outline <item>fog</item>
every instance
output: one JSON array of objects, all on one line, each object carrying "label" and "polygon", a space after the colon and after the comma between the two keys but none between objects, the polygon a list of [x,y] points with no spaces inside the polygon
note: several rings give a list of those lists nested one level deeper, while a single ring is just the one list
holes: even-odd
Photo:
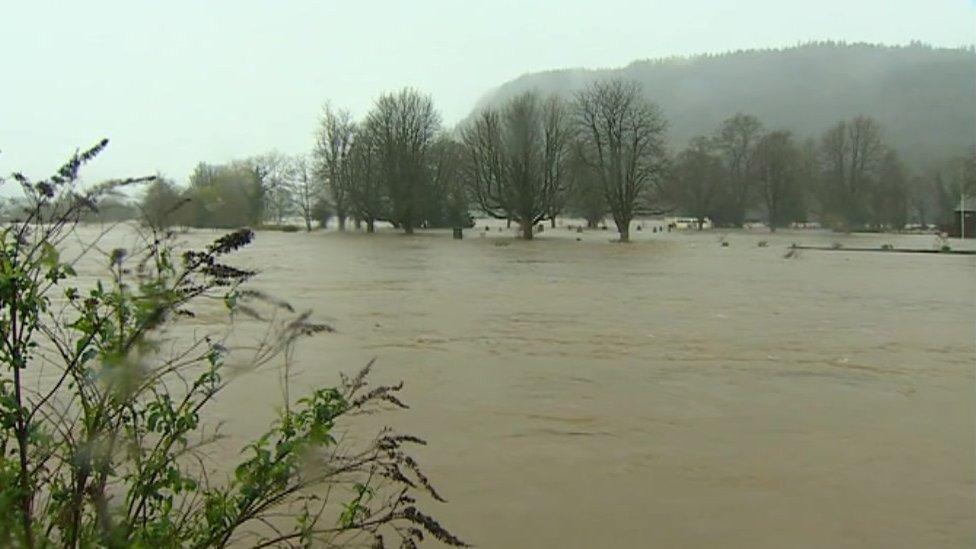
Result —
[{"label": "fog", "polygon": [[1,7],[0,184],[0,547],[496,547],[963,548],[976,540],[976,4],[962,0],[776,2],[498,1],[337,2],[112,2],[80,5],[33,2]]},{"label": "fog", "polygon": [[6,2],[0,10],[6,29],[0,36],[0,51],[5,51],[0,109],[0,174],[17,170],[41,178],[66,154],[106,136],[113,140],[111,152],[84,174],[89,181],[162,172],[183,183],[197,161],[221,162],[274,149],[293,155],[309,148],[322,103],[327,99],[362,116],[379,93],[408,85],[431,92],[448,125],[467,117],[483,95],[524,73],[557,69],[622,67],[636,60],[792,45],[817,39],[904,45],[913,39],[948,48],[973,44],[974,7],[968,0],[774,2],[770,0],[673,2],[590,1],[459,3],[441,0],[405,4],[392,2],[248,2],[168,2],[164,5],[111,1],[80,5],[51,2]]}]

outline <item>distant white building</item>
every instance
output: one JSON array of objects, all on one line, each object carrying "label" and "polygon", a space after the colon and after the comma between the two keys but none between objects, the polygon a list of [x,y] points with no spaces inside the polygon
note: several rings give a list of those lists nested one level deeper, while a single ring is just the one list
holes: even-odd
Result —
[{"label": "distant white building", "polygon": [[[673,229],[681,230],[698,229],[698,219],[693,217],[666,217],[664,220],[665,225]],[[704,218],[701,229],[712,229],[712,223],[709,218]]]}]

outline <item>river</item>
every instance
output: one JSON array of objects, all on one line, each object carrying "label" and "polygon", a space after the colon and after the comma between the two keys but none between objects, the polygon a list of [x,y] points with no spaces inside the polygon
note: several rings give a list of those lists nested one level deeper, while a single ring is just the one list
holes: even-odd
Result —
[{"label": "river", "polygon": [[[417,454],[429,477],[451,503],[428,507],[445,525],[478,547],[836,547],[969,547],[976,542],[976,342],[976,257],[808,250],[784,259],[789,243],[877,247],[883,244],[931,249],[933,236],[843,235],[815,232],[635,232],[631,245],[611,244],[612,232],[548,229],[532,242],[518,241],[495,223],[489,233],[468,229],[460,242],[441,230],[417,235],[259,232],[253,246],[240,254],[239,263],[262,270],[254,285],[288,300],[334,326],[337,332],[306,341],[299,350],[293,393],[336,382],[338,371],[353,372],[375,356],[374,382],[404,382],[409,411],[370,417],[363,425],[391,424],[430,441]],[[213,409],[227,423],[228,447],[238,449],[245,436],[259,432],[280,401],[276,373],[268,370],[239,377]],[[197,230],[180,238],[199,243],[216,234]]]}]

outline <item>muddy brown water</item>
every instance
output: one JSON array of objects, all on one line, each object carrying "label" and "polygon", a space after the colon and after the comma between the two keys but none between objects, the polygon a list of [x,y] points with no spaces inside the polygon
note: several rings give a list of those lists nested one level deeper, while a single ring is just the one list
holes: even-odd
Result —
[{"label": "muddy brown water", "polygon": [[[239,261],[262,270],[254,285],[308,309],[338,332],[306,341],[299,350],[293,394],[336,382],[338,371],[353,372],[375,356],[374,382],[404,382],[409,411],[368,418],[369,429],[387,423],[427,439],[431,445],[416,452],[427,473],[451,503],[427,507],[448,527],[479,547],[971,547],[976,541],[976,324],[976,257],[803,251],[798,258],[783,259],[789,243],[932,247],[932,236],[836,235],[814,232],[633,234],[637,241],[629,245],[611,244],[612,232],[548,229],[533,242],[515,241],[495,224],[487,237],[468,229],[462,242],[441,231],[416,235],[261,232]],[[212,409],[227,425],[223,459],[232,459],[247,436],[260,432],[281,401],[277,372],[267,369],[239,377]],[[196,231],[182,237],[189,243],[204,243],[217,233]]]}]

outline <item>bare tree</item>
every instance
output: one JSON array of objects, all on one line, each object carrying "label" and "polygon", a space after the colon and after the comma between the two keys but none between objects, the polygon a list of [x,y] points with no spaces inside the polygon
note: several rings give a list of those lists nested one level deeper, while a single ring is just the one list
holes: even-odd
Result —
[{"label": "bare tree", "polygon": [[397,93],[383,94],[376,102],[366,121],[367,130],[374,149],[377,173],[389,200],[389,220],[404,229],[405,233],[411,234],[422,221],[422,202],[429,177],[427,154],[430,147],[440,128],[440,118],[433,105],[431,97],[411,88],[405,88]]},{"label": "bare tree", "polygon": [[316,140],[314,152],[316,174],[324,183],[330,197],[340,232],[345,229],[346,218],[349,214],[348,163],[349,154],[356,131],[356,125],[348,111],[333,109],[330,103],[325,103]]},{"label": "bare tree", "polygon": [[829,187],[825,184],[822,170],[820,150],[816,139],[808,137],[798,146],[799,158],[798,185],[801,191],[803,199],[809,204],[811,213],[822,223],[829,217],[830,197]]},{"label": "bare tree", "polygon": [[582,136],[584,156],[587,163],[596,169],[611,214],[615,222],[622,242],[629,242],[629,227],[638,203],[646,199],[653,185],[658,185],[666,162],[664,138],[667,123],[657,106],[644,98],[641,86],[637,82],[617,80],[604,80],[590,85],[576,96],[576,110]]},{"label": "bare tree", "polygon": [[260,200],[265,210],[261,213],[264,219],[273,219],[277,224],[281,224],[284,218],[291,210],[292,191],[287,174],[289,159],[276,150],[232,163],[231,167],[249,172],[259,187],[261,194]]},{"label": "bare tree", "polygon": [[463,132],[466,161],[466,178],[473,195],[479,206],[486,214],[499,219],[510,219],[518,222],[524,239],[533,238],[533,226],[541,220],[555,215],[557,207],[562,204],[568,180],[567,169],[571,136],[571,124],[565,107],[556,96],[543,100],[537,93],[529,92],[511,99],[500,111],[489,107],[480,114],[473,124]]},{"label": "bare tree", "polygon": [[569,180],[566,207],[570,215],[581,217],[586,220],[587,228],[596,228],[601,221],[605,219],[608,210],[602,187],[596,170],[586,163],[583,157],[581,143],[577,140],[573,144],[569,158],[568,168]]},{"label": "bare tree", "polygon": [[373,233],[375,229],[375,221],[386,218],[387,203],[379,176],[376,157],[376,151],[368,129],[358,134],[350,149],[349,155],[348,186],[347,190],[350,208],[356,218],[365,222],[367,232]]},{"label": "bare tree", "polygon": [[859,116],[849,121],[841,121],[826,131],[821,141],[821,149],[825,179],[830,188],[831,209],[843,218],[848,225],[865,223],[869,216],[867,201],[886,150],[881,137],[880,125],[871,117]]},{"label": "bare tree", "polygon": [[321,181],[313,176],[308,158],[302,153],[292,158],[290,169],[290,177],[293,181],[292,186],[295,192],[295,207],[305,223],[306,231],[312,231],[312,222],[316,217],[316,207],[322,197]]},{"label": "bare tree", "polygon": [[746,211],[754,198],[753,177],[753,168],[756,146],[763,133],[763,126],[757,117],[749,114],[738,113],[723,122],[715,137],[716,144],[723,155],[727,172],[725,181],[726,185],[722,215],[724,221],[740,227],[745,220]]},{"label": "bare tree", "polygon": [[773,131],[762,136],[756,146],[754,158],[754,172],[767,214],[767,224],[771,231],[787,223],[790,211],[788,202],[796,195],[796,183],[800,166],[800,154],[792,139],[792,135],[787,131]]}]

